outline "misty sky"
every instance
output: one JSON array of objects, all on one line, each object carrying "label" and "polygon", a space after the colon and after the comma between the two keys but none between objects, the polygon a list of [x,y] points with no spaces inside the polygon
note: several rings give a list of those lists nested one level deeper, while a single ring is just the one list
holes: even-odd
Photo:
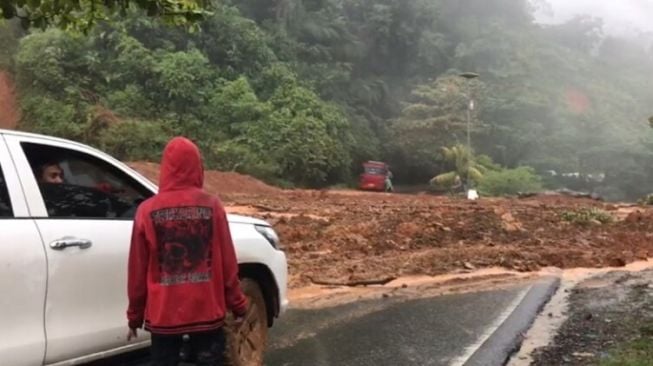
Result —
[{"label": "misty sky", "polygon": [[562,22],[578,14],[589,14],[603,19],[606,33],[627,34],[632,34],[635,30],[653,31],[653,0],[546,0],[551,6],[552,14],[547,12],[549,14],[542,13],[538,14],[538,20],[545,22]]}]

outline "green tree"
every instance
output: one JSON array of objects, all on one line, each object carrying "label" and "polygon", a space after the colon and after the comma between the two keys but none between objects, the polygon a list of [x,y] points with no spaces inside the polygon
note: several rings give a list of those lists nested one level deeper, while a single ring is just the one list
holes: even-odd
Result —
[{"label": "green tree", "polygon": [[250,125],[245,136],[248,145],[260,154],[273,156],[280,168],[280,178],[306,186],[318,186],[343,180],[348,177],[351,160],[350,152],[351,141],[350,126],[340,109],[333,105],[321,101],[316,94],[301,86],[286,85],[277,90],[268,103],[271,110],[269,118]]},{"label": "green tree", "polygon": [[485,173],[490,169],[496,169],[489,159],[482,157],[476,157],[473,152],[463,145],[458,144],[454,146],[442,148],[442,159],[451,170],[433,177],[430,182],[433,186],[450,189],[460,185],[465,186],[472,184],[477,184],[482,181]]},{"label": "green tree", "polygon": [[268,154],[263,154],[253,151],[245,139],[237,138],[232,140],[224,141],[214,145],[211,154],[216,160],[213,165],[219,169],[225,171],[233,171],[254,176],[272,183],[281,183],[286,184],[292,181],[288,179],[284,179],[280,172],[280,168],[277,162]]},{"label": "green tree", "polygon": [[73,29],[87,31],[99,22],[107,20],[114,14],[124,14],[132,7],[145,11],[148,16],[160,17],[171,23],[180,25],[187,24],[193,24],[207,14],[209,2],[194,0],[142,0],[130,1],[108,0],[101,2],[90,0],[74,1],[38,0],[34,1],[18,0],[5,0],[0,5],[0,17],[7,19],[17,18],[25,28],[33,27],[44,28],[51,26],[55,26],[66,29]]},{"label": "green tree", "polygon": [[[442,147],[457,141],[465,141],[467,122],[466,116],[470,91],[478,99],[482,99],[482,84],[478,81],[469,86],[464,79],[455,75],[443,76],[428,84],[418,86],[412,91],[410,100],[405,106],[399,118],[393,122],[389,129],[389,134],[393,149],[390,159],[393,166],[407,166],[411,173],[407,177],[405,172],[398,171],[397,176],[415,180],[424,180],[430,178],[439,168],[439,164],[431,158],[437,155]],[[474,112],[471,127],[472,132],[475,136],[483,130],[483,124]]]},{"label": "green tree", "polygon": [[[613,200],[650,193],[646,187],[653,174],[649,161],[653,137],[645,122],[651,116],[653,71],[652,36],[643,33],[634,37],[605,36],[601,23],[585,15],[557,25],[536,24],[533,13],[544,1],[514,0],[231,0],[211,4],[212,14],[204,13],[194,30],[161,21],[162,6],[146,17],[139,3],[97,4],[97,14],[88,12],[89,2],[69,11],[69,3],[31,3],[19,11],[33,11],[32,30],[23,34],[17,18],[0,26],[0,64],[14,73],[22,111],[21,128],[77,139],[103,146],[124,158],[154,156],[154,148],[141,139],[148,132],[156,142],[174,134],[185,134],[196,140],[207,154],[207,165],[305,185],[322,185],[346,180],[366,159],[387,160],[401,183],[421,183],[440,173],[454,170],[452,163],[434,159],[442,147],[465,141],[468,89],[477,102],[472,118],[472,147],[506,167],[533,166],[536,172],[578,173],[582,177],[603,176],[603,182],[577,181],[572,188],[602,193]],[[476,71],[482,76],[470,86],[455,75],[462,71]],[[129,128],[135,129],[134,141],[143,141],[144,150],[111,136],[126,136]],[[87,34],[51,29],[36,31],[33,26],[49,25],[86,30]],[[554,187],[573,186],[569,181],[553,180]],[[59,15],[42,16],[38,11],[51,11]],[[180,13],[182,23],[192,22]]]},{"label": "green tree", "polygon": [[150,121],[134,120],[128,120],[110,124],[99,130],[98,136],[89,137],[87,141],[92,142],[102,150],[109,151],[116,157],[123,160],[128,161],[142,160],[159,161],[160,155],[169,139],[170,134],[162,124]]},{"label": "green tree", "polygon": [[5,70],[13,68],[13,57],[18,50],[19,40],[22,32],[20,30],[16,21],[10,21],[0,20],[0,70]]},{"label": "green tree", "polygon": [[[241,17],[237,8],[217,5],[214,14],[201,23],[202,31],[194,35],[193,39],[198,48],[202,50],[210,62],[221,70],[221,76],[230,79],[236,78],[243,74],[251,79],[258,76],[264,68],[278,59],[269,45],[270,41],[268,35],[264,32],[252,20]],[[150,37],[146,33],[144,37]]]}]

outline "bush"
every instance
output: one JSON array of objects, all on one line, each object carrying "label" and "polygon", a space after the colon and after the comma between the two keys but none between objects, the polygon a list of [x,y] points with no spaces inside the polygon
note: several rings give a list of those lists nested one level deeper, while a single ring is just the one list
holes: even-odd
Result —
[{"label": "bush", "polygon": [[653,194],[649,194],[639,200],[638,203],[642,205],[653,205]]},{"label": "bush", "polygon": [[583,208],[573,211],[566,211],[561,214],[561,218],[566,221],[576,224],[585,225],[589,224],[594,223],[606,224],[614,222],[614,217],[609,213],[605,211],[595,208]]},{"label": "bush", "polygon": [[24,95],[21,102],[22,114],[22,118],[19,126],[22,130],[65,138],[72,139],[79,139],[83,136],[84,130],[84,125],[78,122],[82,120],[75,106],[59,100],[45,96]]},{"label": "bush", "polygon": [[263,156],[252,151],[246,144],[231,140],[220,143],[214,144],[211,150],[210,155],[206,157],[208,165],[212,168],[216,168],[223,171],[232,171],[253,176],[269,183],[276,183],[275,179],[277,178],[279,171],[279,166],[267,156]]},{"label": "bush", "polygon": [[491,170],[486,173],[480,183],[479,190],[482,195],[491,196],[504,196],[515,195],[519,193],[531,193],[543,190],[541,178],[536,174],[532,168],[528,167],[519,167],[515,169],[505,169],[495,171]]},{"label": "bush", "polygon": [[161,125],[157,122],[128,120],[130,121],[121,121],[106,127],[98,132],[97,136],[86,139],[120,160],[131,161],[142,160],[155,161],[159,160],[161,152],[172,135],[163,129]]}]

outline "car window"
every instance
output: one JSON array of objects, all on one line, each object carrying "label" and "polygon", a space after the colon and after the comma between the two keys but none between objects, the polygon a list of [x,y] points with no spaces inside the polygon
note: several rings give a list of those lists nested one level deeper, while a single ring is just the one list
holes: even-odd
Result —
[{"label": "car window", "polygon": [[95,218],[112,218],[129,219],[133,218],[139,204],[151,195],[150,191],[119,169],[103,160],[90,155],[67,149],[32,143],[21,143],[39,186],[49,217],[68,218],[72,217]]},{"label": "car window", "polygon": [[0,218],[13,217],[13,212],[9,196],[7,184],[4,178],[3,172],[0,166]]}]

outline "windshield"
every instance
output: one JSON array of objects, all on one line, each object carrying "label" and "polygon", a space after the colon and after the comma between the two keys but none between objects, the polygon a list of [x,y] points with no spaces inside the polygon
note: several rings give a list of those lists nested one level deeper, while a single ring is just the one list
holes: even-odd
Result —
[{"label": "windshield", "polygon": [[386,170],[384,168],[372,166],[366,166],[365,168],[365,172],[366,174],[375,175],[384,175],[386,174]]}]

